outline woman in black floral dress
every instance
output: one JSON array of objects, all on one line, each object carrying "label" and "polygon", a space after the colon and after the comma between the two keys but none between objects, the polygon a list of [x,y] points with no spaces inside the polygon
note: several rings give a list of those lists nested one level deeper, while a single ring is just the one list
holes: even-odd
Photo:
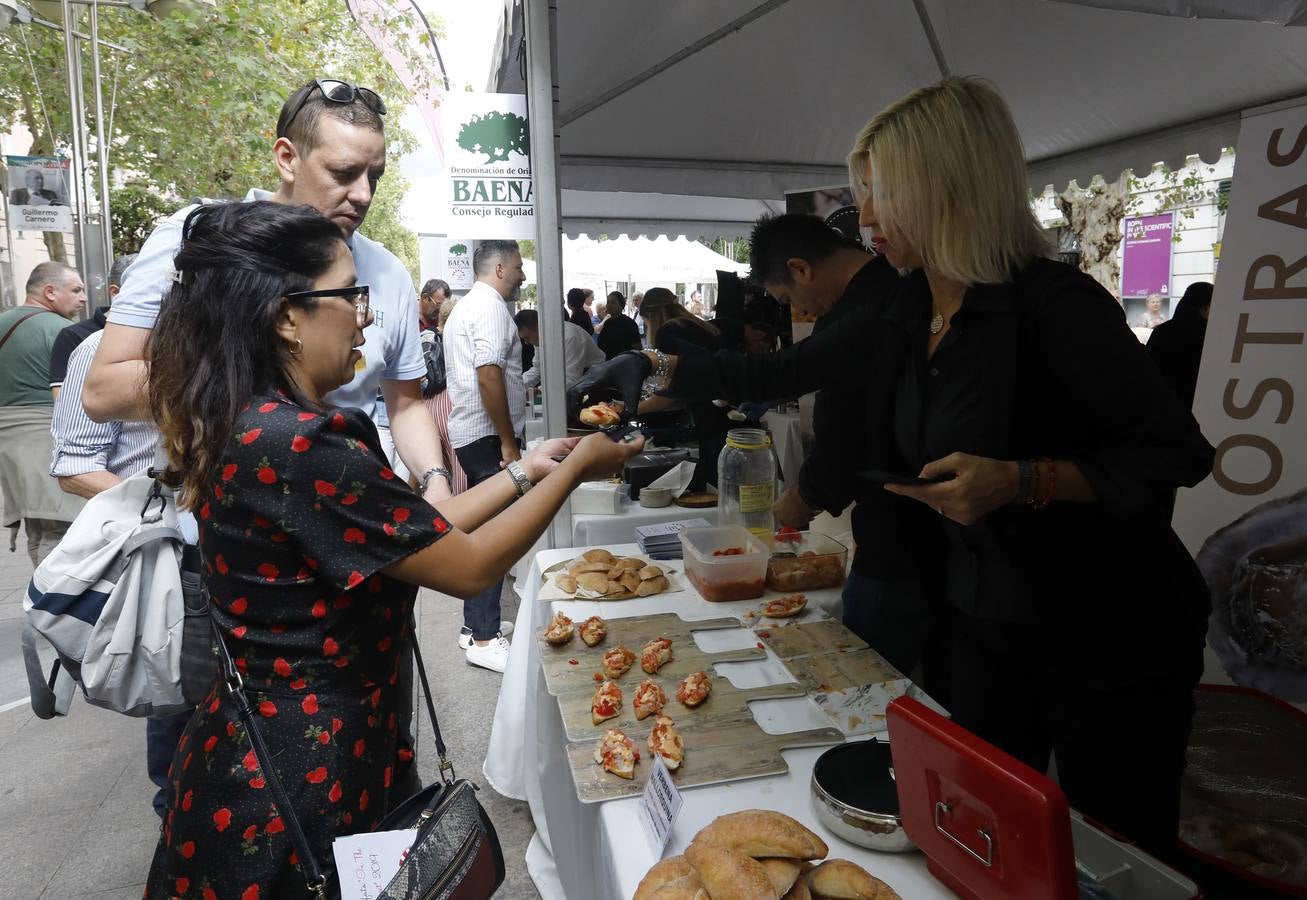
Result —
[{"label": "woman in black floral dress", "polygon": [[[388,805],[398,738],[395,708],[399,648],[405,645],[417,584],[459,596],[474,593],[500,578],[534,542],[573,487],[584,478],[615,471],[640,445],[616,445],[605,437],[549,442],[509,471],[433,509],[388,469],[371,421],[361,412],[323,407],[319,398],[351,378],[368,318],[366,287],[356,285],[353,263],[336,225],[309,208],[262,202],[204,206],[188,218],[175,266],[182,275],[163,305],[150,347],[150,398],[182,504],[197,512],[213,613],[241,675],[283,784],[320,865],[330,870],[334,837],[374,828]],[[225,689],[218,685],[194,715],[179,744],[171,775],[172,792],[146,891],[147,898],[179,897],[230,900],[308,896],[305,877],[262,769]],[[511,516],[495,514],[521,494]]]}]

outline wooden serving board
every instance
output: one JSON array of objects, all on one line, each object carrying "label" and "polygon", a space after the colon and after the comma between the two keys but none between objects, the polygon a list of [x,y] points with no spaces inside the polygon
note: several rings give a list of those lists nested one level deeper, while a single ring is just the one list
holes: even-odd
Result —
[{"label": "wooden serving board", "polygon": [[636,720],[633,701],[636,686],[645,678],[653,678],[662,686],[668,698],[663,713],[673,718],[679,727],[688,726],[704,729],[750,717],[749,701],[807,696],[807,691],[803,685],[791,682],[745,689],[737,688],[724,677],[712,677],[713,691],[702,704],[693,708],[686,707],[674,697],[679,679],[645,675],[638,665],[633,668],[640,677],[624,676],[620,682],[623,692],[621,714],[596,726],[592,723],[591,710],[594,686],[560,694],[557,698],[568,739],[576,741],[597,738],[610,728],[619,728],[630,733],[635,730],[652,728],[654,717]]},{"label": "wooden serving board", "polygon": [[755,632],[773,651],[782,660],[843,650],[847,651],[867,649],[868,644],[841,623],[832,618],[818,621],[776,626],[755,626]]},{"label": "wooden serving board", "polygon": [[783,660],[786,669],[806,688],[813,693],[855,689],[863,685],[880,684],[902,679],[903,675],[871,648],[847,652],[823,653]]},{"label": "wooden serving board", "polygon": [[[672,641],[673,659],[661,668],[656,677],[665,686],[669,683],[674,687],[684,676],[697,671],[710,671],[715,663],[763,659],[767,656],[763,649],[755,645],[736,650],[708,653],[698,648],[691,635],[693,631],[733,628],[744,630],[737,618],[725,617],[687,622],[671,612],[653,615],[607,619],[608,635],[597,647],[587,647],[577,634],[566,646],[554,647],[543,640],[544,627],[537,632],[540,657],[548,691],[555,695],[582,690],[592,696],[595,684],[594,673],[602,671],[603,653],[621,643],[638,656],[629,671],[618,680],[628,698],[640,681],[647,676],[639,666],[639,653],[647,641],[664,636]],[[578,630],[582,620],[575,620]]]},{"label": "wooden serving board", "polygon": [[[678,719],[685,750],[685,761],[671,776],[679,788],[726,782],[789,772],[781,751],[785,749],[840,744],[845,737],[838,729],[826,728],[774,735],[765,732],[750,718],[707,728],[683,727]],[[594,761],[594,752],[599,743],[598,739],[568,743],[567,754],[579,801],[593,803],[641,794],[651,766],[647,740],[654,720],[648,719],[639,727],[626,731],[641,753],[633,780],[622,779],[606,771]]]}]

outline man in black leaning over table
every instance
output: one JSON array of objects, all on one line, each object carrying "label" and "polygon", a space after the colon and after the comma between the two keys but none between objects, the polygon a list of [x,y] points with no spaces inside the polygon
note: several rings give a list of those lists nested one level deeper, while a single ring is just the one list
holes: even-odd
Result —
[{"label": "man in black leaning over table", "polygon": [[[889,497],[879,485],[861,483],[851,475],[864,467],[867,390],[866,380],[852,380],[818,390],[813,407],[814,443],[794,483],[783,492],[772,509],[778,526],[804,528],[823,510],[836,517],[853,502],[852,525],[856,546],[853,567],[843,591],[843,622],[903,673],[911,676],[922,658],[931,616],[914,576],[892,577],[873,572],[867,564],[867,550],[881,540],[893,515]],[[772,297],[801,313],[816,317],[814,335],[841,322],[848,325],[847,313],[881,301],[888,266],[858,244],[853,243],[812,215],[788,214],[759,219],[750,237],[751,281],[761,284]]]}]

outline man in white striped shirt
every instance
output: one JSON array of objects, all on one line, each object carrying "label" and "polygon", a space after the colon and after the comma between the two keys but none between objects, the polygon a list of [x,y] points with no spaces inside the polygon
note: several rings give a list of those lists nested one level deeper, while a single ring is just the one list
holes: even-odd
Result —
[{"label": "man in white striped shirt", "polygon": [[[62,490],[88,499],[129,477],[146,470],[155,458],[159,434],[151,421],[113,421],[96,424],[84,411],[82,399],[85,381],[104,332],[95,330],[71,354],[62,387],[54,404],[51,428],[54,445],[50,473],[57,479]],[[189,712],[166,717],[148,719],[146,725],[147,774],[158,789],[153,798],[154,809],[161,817],[165,807],[169,768],[178,742],[190,717]]]},{"label": "man in white striped shirt", "polygon": [[[472,258],[476,284],[457,303],[442,333],[445,358],[447,388],[452,406],[447,428],[470,488],[498,473],[502,468],[520,458],[520,442],[525,423],[525,391],[522,372],[520,339],[508,304],[516,300],[525,276],[517,241],[487,240],[479,243]],[[471,664],[503,673],[509,649],[500,618],[501,582],[464,601],[464,623],[459,641]]]}]

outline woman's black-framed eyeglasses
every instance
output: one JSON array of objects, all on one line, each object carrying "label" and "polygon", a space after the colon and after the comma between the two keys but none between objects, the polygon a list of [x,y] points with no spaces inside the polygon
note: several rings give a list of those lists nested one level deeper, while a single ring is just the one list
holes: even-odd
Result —
[{"label": "woman's black-framed eyeglasses", "polygon": [[[344,81],[333,79],[315,79],[314,84],[321,92],[326,101],[339,104],[351,104],[357,99],[373,112],[383,117],[386,113],[385,104],[379,94],[369,88],[359,87]],[[284,127],[288,128],[313,94],[313,90],[307,90],[288,118]]]},{"label": "woman's black-framed eyeglasses", "polygon": [[315,298],[338,297],[345,299],[354,305],[356,313],[356,320],[360,328],[366,327],[370,310],[370,304],[369,297],[370,289],[368,285],[355,285],[348,287],[292,292],[286,293],[286,299],[290,302]]}]

